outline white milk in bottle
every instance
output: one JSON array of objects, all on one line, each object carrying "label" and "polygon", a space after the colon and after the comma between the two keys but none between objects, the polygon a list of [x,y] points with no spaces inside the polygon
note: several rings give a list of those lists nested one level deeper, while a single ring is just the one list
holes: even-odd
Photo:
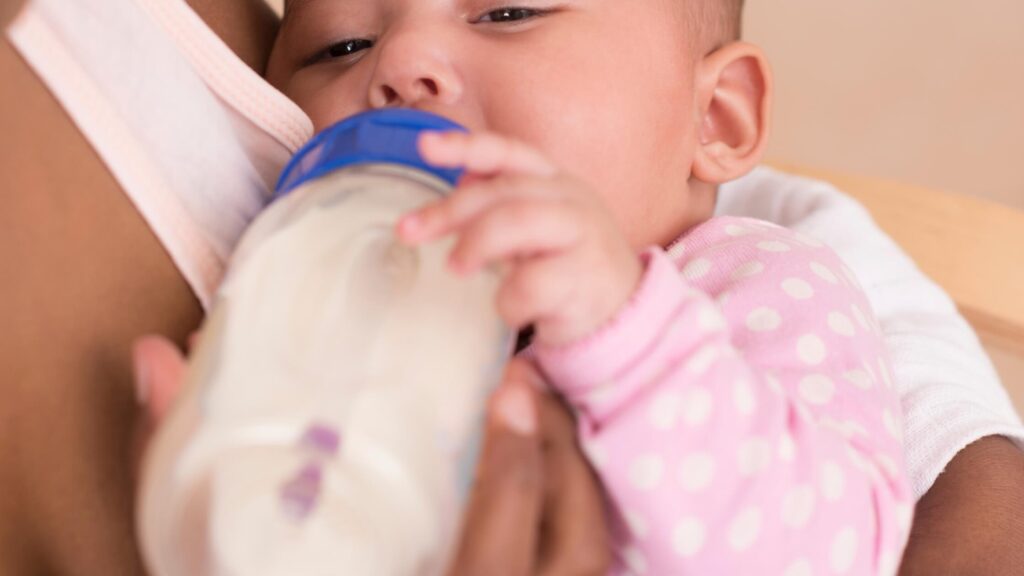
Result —
[{"label": "white milk in bottle", "polygon": [[139,528],[144,556],[153,576],[318,576],[323,575],[404,576],[442,574],[459,528],[466,470],[485,399],[508,354],[510,335],[494,309],[497,278],[492,272],[460,279],[446,267],[450,241],[412,248],[398,242],[394,232],[398,217],[449,192],[459,173],[427,167],[419,157],[415,143],[421,131],[460,129],[448,120],[412,110],[386,110],[355,116],[321,133],[295,157],[282,177],[276,201],[258,218],[242,239],[193,354],[181,396],[146,452],[139,504]]}]

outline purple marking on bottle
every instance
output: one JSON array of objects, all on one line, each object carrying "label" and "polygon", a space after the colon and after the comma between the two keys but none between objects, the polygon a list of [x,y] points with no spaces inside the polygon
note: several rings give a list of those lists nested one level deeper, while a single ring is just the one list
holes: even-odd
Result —
[{"label": "purple marking on bottle", "polygon": [[299,443],[306,446],[323,455],[331,457],[336,455],[340,446],[341,439],[340,434],[336,429],[330,426],[322,424],[313,424],[305,431]]},{"label": "purple marking on bottle", "polygon": [[298,521],[305,520],[316,506],[319,499],[321,489],[323,472],[318,463],[309,463],[301,469],[294,476],[280,487],[280,496],[285,512],[294,519]]}]

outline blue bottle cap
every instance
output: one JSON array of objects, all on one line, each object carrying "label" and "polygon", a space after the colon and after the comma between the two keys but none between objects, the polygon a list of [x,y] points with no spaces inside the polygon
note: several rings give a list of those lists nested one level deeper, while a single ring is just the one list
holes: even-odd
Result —
[{"label": "blue bottle cap", "polygon": [[430,113],[409,109],[383,109],[361,113],[335,124],[318,134],[295,155],[282,173],[276,188],[275,199],[285,195],[306,182],[347,166],[372,163],[393,163],[416,168],[432,174],[454,186],[462,173],[462,169],[444,169],[429,165],[420,156],[417,146],[418,136],[425,131],[467,131],[461,125],[444,118]]}]

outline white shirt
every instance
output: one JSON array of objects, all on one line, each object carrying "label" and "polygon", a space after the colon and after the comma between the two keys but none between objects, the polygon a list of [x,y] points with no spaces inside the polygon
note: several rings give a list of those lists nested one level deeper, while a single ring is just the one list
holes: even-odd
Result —
[{"label": "white shirt", "polygon": [[285,162],[312,135],[312,123],[301,110],[237,58],[183,0],[30,0],[6,32],[12,43],[49,88],[104,161],[162,243],[204,307],[208,306],[232,249],[249,222],[265,205]]},{"label": "white shirt", "polygon": [[[235,242],[269,197],[278,173],[297,148],[312,135],[312,124],[303,112],[241,62],[182,0],[31,0],[6,34],[54,94],[118,180],[166,248],[203,305],[208,307]],[[768,219],[829,243],[859,278],[873,306],[889,348],[905,417],[905,441],[914,494],[920,498],[959,449],[982,437],[999,433],[1024,443],[1024,429],[977,338],[951,302],[874,223],[861,206],[829,185],[761,168],[720,190],[719,213]]]}]

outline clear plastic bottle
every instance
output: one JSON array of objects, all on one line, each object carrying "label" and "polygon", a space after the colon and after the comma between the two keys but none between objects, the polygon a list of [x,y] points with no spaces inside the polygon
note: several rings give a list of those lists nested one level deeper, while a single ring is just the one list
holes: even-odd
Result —
[{"label": "clear plastic bottle", "polygon": [[321,575],[402,576],[443,573],[458,530],[469,463],[484,401],[509,351],[510,334],[494,310],[497,279],[492,272],[461,279],[447,271],[448,241],[410,249],[393,236],[399,216],[448,192],[459,174],[427,168],[416,153],[416,138],[422,130],[459,129],[445,119],[405,109],[361,114],[324,131],[297,155],[282,176],[278,197],[245,234],[197,343],[181,396],[149,447],[143,469],[138,521],[144,556],[154,576],[317,576]]}]

